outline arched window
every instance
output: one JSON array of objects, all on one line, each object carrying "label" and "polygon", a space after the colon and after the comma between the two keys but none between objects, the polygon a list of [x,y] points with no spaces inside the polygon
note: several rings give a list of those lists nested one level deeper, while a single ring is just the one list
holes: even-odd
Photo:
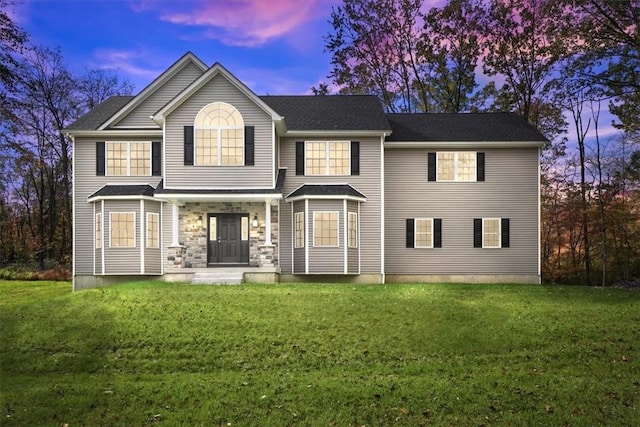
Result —
[{"label": "arched window", "polygon": [[215,102],[204,107],[195,118],[194,126],[195,146],[195,161],[197,165],[244,165],[244,120],[238,110],[231,105],[223,102]]}]

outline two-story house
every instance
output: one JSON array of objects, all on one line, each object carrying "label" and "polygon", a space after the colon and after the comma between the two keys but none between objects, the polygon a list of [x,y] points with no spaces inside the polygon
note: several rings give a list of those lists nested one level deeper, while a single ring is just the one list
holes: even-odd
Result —
[{"label": "two-story house", "polygon": [[238,267],[247,281],[296,281],[323,280],[375,283],[396,281],[539,282],[539,149],[546,139],[515,114],[385,114],[375,96],[259,96],[218,63],[210,67],[188,52],[136,96],[113,96],[64,130],[73,140],[74,249],[73,254],[74,290],[147,277],[189,281],[203,272],[223,271],[220,267]]}]

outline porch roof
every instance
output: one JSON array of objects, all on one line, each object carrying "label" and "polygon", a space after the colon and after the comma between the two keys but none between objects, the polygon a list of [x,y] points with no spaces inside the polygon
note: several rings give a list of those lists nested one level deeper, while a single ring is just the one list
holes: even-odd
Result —
[{"label": "porch roof", "polygon": [[303,199],[346,199],[360,201],[366,201],[366,196],[349,184],[304,184],[285,197],[287,201],[293,201]]},{"label": "porch roof", "polygon": [[154,189],[151,185],[145,184],[107,184],[92,194],[88,198],[89,202],[105,199],[125,199],[133,197],[136,198],[152,198],[154,194]]}]

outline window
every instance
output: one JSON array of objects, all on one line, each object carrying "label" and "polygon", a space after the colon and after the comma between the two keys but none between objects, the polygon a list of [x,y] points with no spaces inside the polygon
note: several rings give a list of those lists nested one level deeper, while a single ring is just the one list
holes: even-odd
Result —
[{"label": "window", "polygon": [[415,241],[415,248],[433,248],[433,219],[427,218],[415,218],[415,236],[414,234]]},{"label": "window", "polygon": [[151,163],[151,142],[106,142],[106,171],[108,176],[152,176]]},{"label": "window", "polygon": [[438,218],[406,218],[406,248],[442,248],[442,219]]},{"label": "window", "polygon": [[195,142],[195,165],[244,165],[244,120],[238,110],[229,104],[221,102],[217,102],[208,105],[201,110],[196,117],[194,124]]},{"label": "window", "polygon": [[510,245],[510,222],[509,218],[476,218],[474,221],[474,247],[479,248],[508,248]]},{"label": "window", "polygon": [[244,216],[242,217],[241,218],[241,240],[245,241],[249,240],[249,218],[248,216]]},{"label": "window", "polygon": [[135,247],[135,213],[131,212],[126,213],[112,212],[110,215],[110,247]]},{"label": "window", "polygon": [[295,242],[294,248],[303,248],[305,244],[304,227],[304,212],[295,212],[295,234],[294,238]]},{"label": "window", "polygon": [[349,212],[348,215],[347,233],[348,237],[348,248],[357,248],[358,244],[358,237],[357,233],[358,227],[358,214],[354,212]]},{"label": "window", "polygon": [[146,248],[159,248],[159,215],[156,213],[146,213]]},{"label": "window", "polygon": [[213,241],[217,240],[217,217],[213,216],[209,216],[209,241]]},{"label": "window", "polygon": [[305,175],[350,175],[350,149],[351,143],[348,141],[333,141],[325,142],[307,141],[305,145]]},{"label": "window", "polygon": [[102,214],[98,212],[95,216],[95,248],[97,249],[101,249],[102,247]]},{"label": "window", "polygon": [[313,231],[314,237],[314,246],[319,247],[339,247],[338,232],[338,212],[314,212],[314,227]]},{"label": "window", "polygon": [[436,156],[437,158],[437,181],[476,181],[477,176],[476,165],[476,152],[438,152]]}]

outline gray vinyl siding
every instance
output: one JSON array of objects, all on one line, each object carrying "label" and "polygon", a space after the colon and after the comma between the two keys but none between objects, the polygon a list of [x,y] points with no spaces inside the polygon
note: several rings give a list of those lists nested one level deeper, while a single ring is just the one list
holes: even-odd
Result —
[{"label": "gray vinyl siding", "polygon": [[159,248],[147,248],[146,245],[147,236],[146,232],[147,228],[146,223],[146,213],[154,213],[158,214],[159,226],[159,230],[162,230],[161,203],[150,201],[145,201],[144,208],[145,206],[145,238],[143,244],[145,248],[145,274],[161,274],[161,264],[162,262],[161,257],[162,243],[161,236],[159,236]]},{"label": "gray vinyl siding", "polygon": [[[293,248],[294,260],[294,274],[305,274],[305,248],[310,242],[304,241],[305,247],[302,248]],[[293,202],[294,208],[294,215],[297,212],[304,212],[305,206],[305,202],[303,201]],[[294,234],[292,231],[291,236],[293,239]],[[280,241],[282,242],[282,235]],[[295,221],[295,215],[293,220]],[[291,238],[290,241],[294,241]]]},{"label": "gray vinyl siding", "polygon": [[[357,248],[347,248],[347,266],[349,274],[357,274],[359,271],[359,253],[360,247],[359,244]],[[358,213],[358,202],[349,201],[347,205],[347,211],[349,212]],[[348,236],[345,236],[345,244],[349,245],[348,244]],[[358,217],[358,223],[360,220],[359,215]]]},{"label": "gray vinyl siding", "polygon": [[118,127],[125,127],[132,128],[154,126],[158,125],[149,118],[153,115],[201,75],[203,71],[193,63],[189,63],[179,71],[153,93],[138,106],[120,121],[113,126]]},{"label": "gray vinyl siding", "polygon": [[[484,149],[479,151],[485,152],[485,182],[427,182],[427,152],[438,150],[416,149],[386,149],[385,154],[385,269],[388,274],[538,274],[538,152],[536,148],[513,148],[509,149]],[[510,218],[510,247],[497,249],[473,248],[473,218]],[[406,248],[406,218],[442,218],[442,248],[426,249]]]},{"label": "gray vinyl siding", "polygon": [[[348,183],[362,193],[367,196],[367,201],[361,203],[360,214],[360,242],[361,274],[381,274],[381,216],[382,211],[381,194],[382,185],[381,178],[381,142],[379,138],[368,138],[354,137],[347,134],[343,137],[319,138],[280,138],[279,155],[282,167],[287,167],[287,173],[283,195],[286,196],[303,184],[341,184]],[[360,176],[296,176],[295,171],[295,142],[300,140],[316,140],[320,141],[333,140],[339,140],[360,141]],[[291,204],[282,200],[281,205],[281,221],[279,225],[281,236],[281,250],[280,265],[283,273],[291,273],[291,236],[292,232],[291,215]],[[342,217],[343,208],[343,200],[339,200],[341,205],[338,209]]]},{"label": "gray vinyl siding", "polygon": [[[221,75],[217,75],[168,116],[166,122],[166,165],[165,188],[273,188],[273,137],[271,117]],[[203,107],[214,102],[226,102],[235,107],[243,117],[245,126],[255,126],[255,166],[184,166],[184,126],[193,126],[195,117]]]},{"label": "gray vinyl siding", "polygon": [[[94,271],[94,216],[93,205],[87,202],[87,198],[106,184],[149,184],[155,187],[160,182],[160,177],[154,176],[134,177],[120,176],[96,176],[96,141],[104,141],[104,138],[91,139],[81,138],[76,138],[74,148],[74,216],[75,249],[74,254],[76,275],[92,275]],[[132,138],[120,139],[108,138],[109,141],[119,140],[126,141],[149,141],[149,138]],[[108,244],[108,235],[105,231],[105,239],[103,247]],[[106,224],[108,217],[106,213],[102,221]],[[97,203],[95,210],[99,211],[100,204]],[[135,201],[138,205],[137,211],[139,211],[139,201]],[[153,140],[162,140],[158,137]]]},{"label": "gray vinyl siding", "polygon": [[[345,246],[343,227],[344,227],[343,200],[309,200],[309,208],[306,218],[309,222],[309,274],[344,274],[344,244]],[[338,212],[338,247],[318,247],[314,246],[314,212]]]},{"label": "gray vinyl siding", "polygon": [[[140,274],[141,270],[141,250],[140,233],[142,223],[140,209],[140,201],[136,200],[126,201],[114,201],[110,200],[105,202],[105,207],[104,211],[105,219],[104,223],[105,227],[105,242],[104,249],[105,261],[105,274]],[[131,212],[135,213],[135,247],[130,248],[114,247],[110,247],[110,213],[129,213]]]}]

